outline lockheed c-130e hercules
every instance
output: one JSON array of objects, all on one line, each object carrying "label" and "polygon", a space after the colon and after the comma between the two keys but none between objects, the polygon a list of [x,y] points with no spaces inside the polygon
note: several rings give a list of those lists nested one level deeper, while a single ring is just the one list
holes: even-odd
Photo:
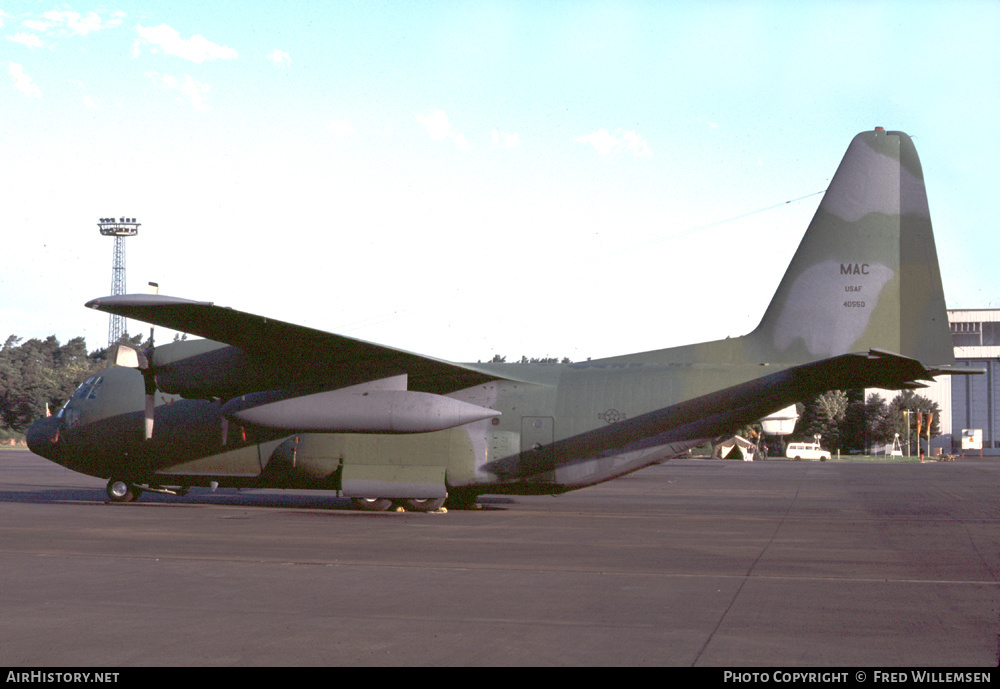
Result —
[{"label": "lockheed c-130e hercules", "polygon": [[362,509],[383,510],[395,503],[412,510],[433,510],[445,503],[470,504],[481,494],[556,494],[606,481],[685,453],[688,449],[830,389],[915,387],[955,365],[921,165],[908,135],[879,128],[854,137],[758,327],[747,336],[569,364],[456,364],[198,301],[144,294],[103,297],[86,306],[203,337],[138,351],[120,348],[118,364],[86,380],[57,415],[34,423],[27,435],[31,451],[78,472],[108,479],[107,492],[112,501],[133,501],[143,489],[177,494],[193,486],[312,488],[336,490]]}]

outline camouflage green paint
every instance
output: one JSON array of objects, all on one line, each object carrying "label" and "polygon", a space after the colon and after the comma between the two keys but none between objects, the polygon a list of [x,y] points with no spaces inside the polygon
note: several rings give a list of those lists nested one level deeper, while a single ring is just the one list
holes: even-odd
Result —
[{"label": "camouflage green paint", "polygon": [[[159,346],[150,357],[161,389],[211,400],[194,402],[185,415],[157,408],[153,439],[143,442],[137,430],[127,432],[131,449],[114,461],[71,460],[68,446],[48,442],[59,422],[42,423],[31,436],[33,450],[85,472],[104,476],[127,475],[137,481],[299,486],[332,488],[357,497],[432,498],[451,492],[558,492],[592,485],[674,456],[691,446],[828,389],[870,386],[902,388],[929,378],[932,370],[954,364],[922,172],[912,141],[903,133],[878,130],[857,135],[850,145],[758,328],[743,337],[572,364],[455,364],[198,302],[140,295],[96,299],[88,306],[226,342]],[[286,400],[406,373],[409,389],[501,412],[500,416],[428,433],[302,433],[290,436],[273,428],[240,429],[240,436],[221,447],[221,401],[264,390]],[[132,420],[141,422],[141,399],[133,398]],[[141,381],[123,394],[141,396]],[[386,427],[381,419],[372,421],[372,429]]]}]

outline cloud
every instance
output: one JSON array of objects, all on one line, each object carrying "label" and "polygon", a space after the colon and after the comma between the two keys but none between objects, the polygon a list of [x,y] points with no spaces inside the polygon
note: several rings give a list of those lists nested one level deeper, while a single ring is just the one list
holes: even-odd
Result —
[{"label": "cloud", "polygon": [[234,59],[239,56],[235,49],[213,43],[201,35],[197,34],[188,39],[181,38],[179,32],[165,24],[155,27],[145,27],[137,25],[137,31],[141,40],[134,45],[133,55],[137,56],[142,41],[152,45],[154,53],[160,51],[166,54],[176,56],[195,63],[200,63],[213,60]]},{"label": "cloud", "polygon": [[287,66],[291,64],[291,60],[290,55],[286,52],[275,48],[267,57],[267,59],[278,65]]},{"label": "cloud", "polygon": [[442,110],[438,109],[426,114],[417,114],[416,118],[425,128],[432,139],[436,141],[442,141],[446,139],[451,131],[451,127],[446,114]]},{"label": "cloud", "polygon": [[634,157],[651,157],[652,153],[646,141],[633,131],[627,130],[621,134],[625,143],[625,147],[628,152],[632,153]]},{"label": "cloud", "polygon": [[[69,10],[52,10],[42,13],[41,18],[24,19],[21,23],[25,28],[50,38],[54,36],[85,36],[96,31],[119,26],[123,23],[125,13],[121,11],[113,12],[110,19],[104,19],[97,12],[91,11],[85,15]],[[43,45],[40,37],[34,34],[18,33],[13,36],[7,36],[8,40],[34,48]],[[12,16],[0,11],[0,26],[3,26],[3,18]]]},{"label": "cloud", "polygon": [[607,155],[613,152],[617,144],[616,139],[603,128],[598,131],[582,137],[578,137],[575,141],[591,145],[602,155]]},{"label": "cloud", "polygon": [[[73,11],[64,11],[52,10],[42,14],[50,26],[63,28],[76,35],[86,35],[94,31],[100,30],[107,27],[102,25],[102,18],[95,12],[91,11],[85,16]],[[121,24],[121,19],[109,21],[108,26]]]},{"label": "cloud", "polygon": [[465,136],[462,134],[453,130],[446,114],[441,109],[435,109],[429,113],[416,115],[417,120],[422,124],[430,137],[436,141],[444,141],[449,139],[455,142],[458,149],[462,151],[467,151],[471,148]]},{"label": "cloud", "polygon": [[623,152],[631,153],[635,157],[651,157],[652,153],[646,141],[634,131],[617,129],[614,134],[609,133],[607,129],[603,128],[595,132],[575,139],[575,141],[593,146],[600,155],[607,156]]},{"label": "cloud", "polygon": [[520,142],[519,133],[509,134],[494,128],[492,132],[492,141],[495,148],[515,148],[520,146]]},{"label": "cloud", "polygon": [[23,66],[17,63],[9,62],[9,67],[8,72],[13,79],[15,88],[31,99],[40,99],[42,94],[39,88],[28,75],[24,73]]},{"label": "cloud", "polygon": [[202,96],[210,90],[209,86],[196,80],[189,75],[185,75],[183,80],[171,75],[160,74],[155,72],[150,72],[145,75],[163,89],[179,91],[191,104],[196,110],[204,112],[211,109],[203,100]]},{"label": "cloud", "polygon": [[24,26],[32,30],[44,33],[49,32],[84,36],[93,32],[121,25],[125,14],[122,10],[114,12],[111,19],[105,21],[98,13],[91,11],[85,15],[69,10],[50,10],[42,14],[42,19],[29,19],[22,22]]},{"label": "cloud", "polygon": [[6,36],[7,40],[24,45],[30,48],[37,48],[42,46],[42,41],[36,34],[18,33],[11,36]]}]

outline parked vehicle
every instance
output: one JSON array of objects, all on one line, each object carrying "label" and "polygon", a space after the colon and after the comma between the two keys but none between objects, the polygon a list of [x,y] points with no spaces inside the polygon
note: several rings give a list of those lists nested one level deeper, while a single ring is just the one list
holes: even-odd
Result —
[{"label": "parked vehicle", "polygon": [[791,443],[787,446],[786,453],[786,457],[792,459],[798,460],[805,459],[825,461],[831,459],[831,453],[827,451],[822,450],[818,443]]}]

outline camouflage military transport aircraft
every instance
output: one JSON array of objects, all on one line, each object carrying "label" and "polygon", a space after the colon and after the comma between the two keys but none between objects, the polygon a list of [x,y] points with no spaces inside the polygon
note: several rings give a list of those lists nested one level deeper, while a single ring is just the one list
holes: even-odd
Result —
[{"label": "camouflage military transport aircraft", "polygon": [[606,481],[664,460],[825,390],[867,387],[912,388],[955,365],[921,166],[909,136],[879,128],[855,136],[758,328],[743,337],[571,364],[457,364],[197,301],[150,295],[109,296],[91,301],[89,307],[208,338],[176,342],[139,353],[131,349],[131,367],[114,366],[86,380],[58,415],[34,423],[27,436],[31,451],[76,471],[107,479],[110,500],[133,501],[143,489],[178,494],[192,486],[280,487],[337,490],[361,509],[382,510],[395,503],[412,510],[434,510],[450,497],[450,504],[469,504],[482,494],[556,494]]}]

